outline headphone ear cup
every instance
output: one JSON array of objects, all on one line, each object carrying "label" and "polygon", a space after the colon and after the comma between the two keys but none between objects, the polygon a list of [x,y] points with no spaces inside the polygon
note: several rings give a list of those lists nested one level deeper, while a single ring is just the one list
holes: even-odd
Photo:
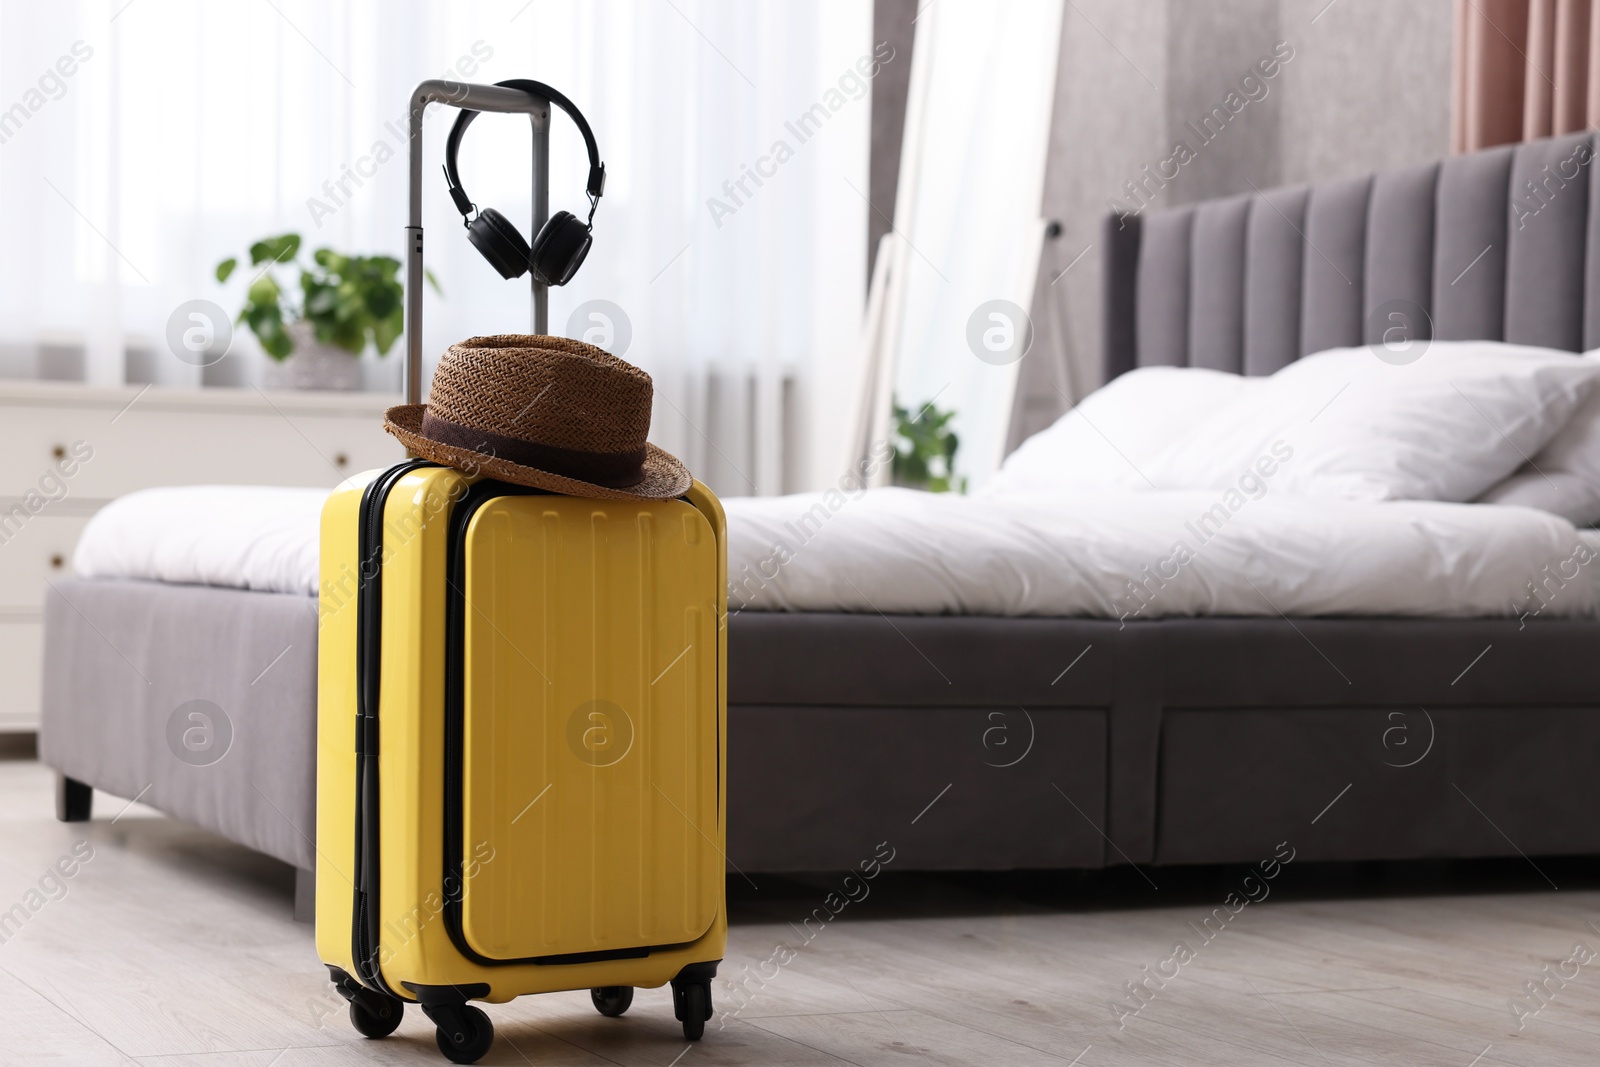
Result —
[{"label": "headphone ear cup", "polygon": [[518,278],[526,272],[531,261],[530,250],[517,229],[497,209],[483,209],[467,226],[468,240],[506,280]]},{"label": "headphone ear cup", "polygon": [[565,210],[557,212],[542,226],[531,247],[531,265],[536,278],[547,285],[561,286],[570,281],[584,261],[593,239],[587,224]]}]

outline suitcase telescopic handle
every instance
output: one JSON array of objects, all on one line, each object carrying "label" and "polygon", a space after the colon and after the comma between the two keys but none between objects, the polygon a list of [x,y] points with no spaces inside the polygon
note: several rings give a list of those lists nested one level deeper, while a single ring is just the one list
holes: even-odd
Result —
[{"label": "suitcase telescopic handle", "polygon": [[[550,103],[545,98],[526,91],[500,86],[435,79],[420,82],[412,92],[408,116],[409,163],[406,247],[405,318],[406,355],[404,391],[407,404],[421,403],[422,341],[422,319],[424,268],[422,213],[422,131],[424,114],[429,104],[440,103],[466,110],[529,114],[532,127],[532,222],[530,234],[537,234],[548,218]],[[537,271],[531,271],[531,333],[548,333],[547,286],[537,280]]]}]

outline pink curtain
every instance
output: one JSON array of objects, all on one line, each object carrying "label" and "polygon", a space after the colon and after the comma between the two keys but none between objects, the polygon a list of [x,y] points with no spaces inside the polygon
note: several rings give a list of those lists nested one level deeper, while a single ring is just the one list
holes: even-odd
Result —
[{"label": "pink curtain", "polygon": [[1456,0],[1452,148],[1457,152],[1600,127],[1600,62],[1590,63],[1591,55],[1600,56],[1600,0]]}]

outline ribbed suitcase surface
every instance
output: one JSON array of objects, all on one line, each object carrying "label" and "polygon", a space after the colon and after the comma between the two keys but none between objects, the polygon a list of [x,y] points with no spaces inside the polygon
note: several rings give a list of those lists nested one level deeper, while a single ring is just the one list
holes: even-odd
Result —
[{"label": "ribbed suitcase surface", "polygon": [[497,497],[477,510],[465,534],[463,665],[463,832],[468,851],[486,841],[498,858],[465,883],[461,926],[473,950],[499,960],[687,943],[710,928],[720,897],[721,856],[698,827],[716,825],[717,753],[716,723],[696,711],[716,704],[715,608],[706,595],[716,584],[716,539],[704,515],[685,502],[617,502],[546,496]]}]

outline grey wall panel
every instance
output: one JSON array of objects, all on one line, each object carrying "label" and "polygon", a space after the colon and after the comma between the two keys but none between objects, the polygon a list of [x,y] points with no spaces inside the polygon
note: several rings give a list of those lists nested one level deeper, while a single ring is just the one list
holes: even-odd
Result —
[{"label": "grey wall panel", "polygon": [[1188,323],[1189,312],[1191,243],[1193,209],[1182,208],[1148,214],[1142,225],[1137,282],[1137,300],[1136,337],[1138,366],[1183,366],[1189,363]]},{"label": "grey wall panel", "polygon": [[1434,336],[1441,340],[1502,339],[1504,335],[1504,301],[1507,247],[1507,214],[1505,207],[1513,145],[1446,159],[1441,165],[1436,197],[1436,231],[1433,312]]},{"label": "grey wall panel", "polygon": [[1330,348],[1362,344],[1363,334],[1365,237],[1371,176],[1318,185],[1311,188],[1306,215],[1302,310],[1301,356]]},{"label": "grey wall panel", "polygon": [[[1365,271],[1364,341],[1369,344],[1380,342],[1396,311],[1405,315],[1408,336],[1417,339],[1431,337],[1435,208],[1435,196],[1439,164],[1430,164],[1381,173],[1374,177],[1368,207]],[[1414,308],[1422,311],[1421,321],[1410,322]],[[1385,307],[1403,301],[1405,308]]]},{"label": "grey wall panel", "polygon": [[1189,313],[1190,365],[1233,373],[1243,372],[1245,248],[1250,197],[1239,196],[1206,203],[1196,208],[1191,239],[1191,295]]},{"label": "grey wall panel", "polygon": [[[1295,64],[1273,62],[1274,77],[1262,78],[1256,68],[1263,57],[1271,58],[1286,36],[1299,40],[1302,20],[1289,13],[1292,26],[1282,25],[1281,0],[1167,0],[1159,5],[1121,1],[1124,7],[1165,6],[1167,11],[1165,42],[1165,127],[1161,155],[1169,155],[1175,142],[1186,143],[1194,152],[1168,190],[1168,205],[1196,203],[1249,191],[1251,183],[1262,189],[1278,185],[1285,135],[1304,132],[1284,130],[1282,121],[1286,94],[1281,90]],[[1067,8],[1066,17],[1081,20],[1095,15]]]},{"label": "grey wall panel", "polygon": [[1507,216],[1507,267],[1505,297],[1505,340],[1577,351],[1583,348],[1585,241],[1587,227],[1590,168],[1577,160],[1588,155],[1591,135],[1585,133],[1517,145],[1513,155]]},{"label": "grey wall panel", "polygon": [[1245,312],[1243,370],[1246,375],[1268,375],[1290,363],[1299,355],[1302,277],[1306,249],[1303,234],[1309,189],[1301,186],[1269,191],[1251,201],[1246,237]]},{"label": "grey wall panel", "polygon": [[[1293,60],[1285,64],[1272,92],[1282,95],[1282,151],[1278,180],[1286,184],[1324,182],[1437,160],[1450,154],[1453,26],[1457,4],[1448,0],[1337,0],[1282,0],[1281,37],[1295,51]],[[1486,0],[1471,0],[1483,9]]]}]

